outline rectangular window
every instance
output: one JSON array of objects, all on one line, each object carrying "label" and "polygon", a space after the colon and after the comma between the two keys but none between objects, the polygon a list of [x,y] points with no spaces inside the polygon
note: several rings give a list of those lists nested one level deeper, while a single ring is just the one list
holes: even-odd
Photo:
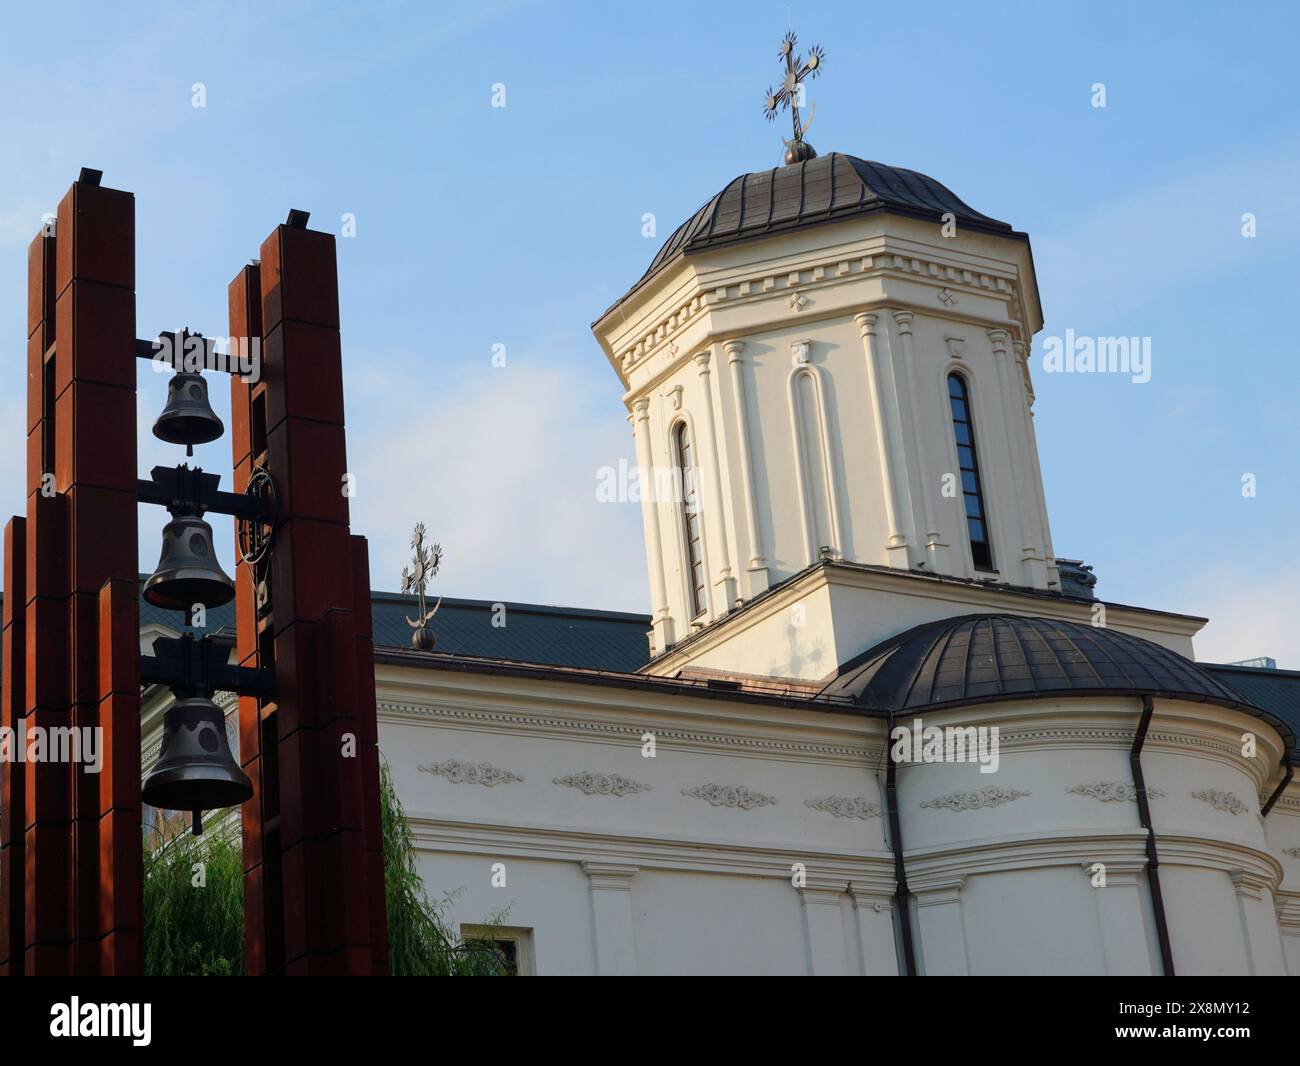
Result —
[{"label": "rectangular window", "polygon": [[536,974],[533,946],[533,932],[531,928],[476,925],[461,925],[460,930],[461,936],[468,950],[479,950],[491,953],[509,976],[531,976]]}]

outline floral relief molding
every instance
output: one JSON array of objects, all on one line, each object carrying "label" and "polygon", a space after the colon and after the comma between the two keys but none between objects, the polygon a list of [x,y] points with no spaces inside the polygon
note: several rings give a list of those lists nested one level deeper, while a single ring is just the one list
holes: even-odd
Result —
[{"label": "floral relief molding", "polygon": [[615,773],[583,771],[578,773],[553,778],[554,784],[578,789],[588,795],[605,795],[622,796],[649,790],[651,786],[630,779]]},{"label": "floral relief molding", "polygon": [[[1065,788],[1068,793],[1086,795],[1102,802],[1118,802],[1135,801],[1137,794],[1136,787],[1130,782],[1098,780]],[[1166,794],[1161,790],[1147,786],[1146,791],[1149,798],[1161,798]]]},{"label": "floral relief molding", "polygon": [[881,805],[869,801],[864,797],[849,797],[827,796],[814,799],[808,799],[804,801],[806,807],[828,813],[838,818],[856,818],[866,820],[883,815]]},{"label": "floral relief molding", "polygon": [[1192,797],[1200,800],[1210,805],[1216,809],[1234,815],[1245,813],[1249,810],[1248,806],[1232,793],[1213,789],[1202,789],[1192,792]]},{"label": "floral relief molding", "polygon": [[497,785],[524,781],[523,777],[485,762],[475,764],[463,762],[455,759],[449,759],[442,762],[418,767],[420,771],[446,777],[453,784],[467,783],[493,787]]},{"label": "floral relief molding", "polygon": [[989,787],[985,789],[957,791],[920,803],[922,808],[944,808],[956,811],[964,811],[994,807],[1031,795],[1030,791]]},{"label": "floral relief molding", "polygon": [[682,794],[707,801],[710,805],[748,810],[777,803],[776,797],[756,792],[743,785],[735,786],[710,783],[682,790]]}]

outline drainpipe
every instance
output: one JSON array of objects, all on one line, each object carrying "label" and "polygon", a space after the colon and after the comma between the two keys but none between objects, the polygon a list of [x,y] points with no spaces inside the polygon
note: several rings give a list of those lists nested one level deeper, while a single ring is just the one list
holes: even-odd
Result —
[{"label": "drainpipe", "polygon": [[1141,824],[1147,833],[1146,846],[1147,870],[1156,928],[1164,976],[1171,976],[1175,974],[1166,916],[1160,883],[1158,854],[1141,763],[1141,754],[1153,713],[1153,702],[1151,696],[1142,696],[1143,711],[1130,754],[1131,771],[1138,805]]},{"label": "drainpipe", "polygon": [[899,917],[899,928],[902,941],[904,964],[904,976],[914,976],[917,972],[910,909],[910,894],[907,881],[897,797],[897,764],[892,755],[892,741],[894,730],[894,713],[890,709],[886,742],[887,769],[886,786],[886,803],[894,865],[895,884],[894,905]]},{"label": "drainpipe", "polygon": [[1284,775],[1281,781],[1261,810],[1261,818],[1266,817],[1290,783],[1294,775],[1294,767],[1284,755],[1282,766]]}]

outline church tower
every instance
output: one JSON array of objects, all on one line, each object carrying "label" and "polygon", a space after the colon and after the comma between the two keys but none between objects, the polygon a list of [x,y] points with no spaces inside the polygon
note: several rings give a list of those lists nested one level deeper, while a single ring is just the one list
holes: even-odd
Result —
[{"label": "church tower", "polygon": [[[941,183],[918,173],[835,153],[736,177],[671,235],[640,280],[592,327],[623,383],[636,441],[651,589],[654,654],[658,656],[811,567],[850,564],[1041,591],[1059,590],[1034,434],[1027,353],[1042,318],[1028,237],[970,207]],[[729,669],[769,675],[780,663],[732,662]],[[821,657],[821,674],[837,665]]]}]

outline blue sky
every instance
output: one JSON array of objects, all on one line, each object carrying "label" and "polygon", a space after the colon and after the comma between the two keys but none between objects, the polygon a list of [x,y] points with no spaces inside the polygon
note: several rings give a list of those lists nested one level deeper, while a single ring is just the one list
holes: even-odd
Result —
[{"label": "blue sky", "polygon": [[[185,324],[213,335],[226,333],[226,283],[291,206],[311,210],[313,226],[338,232],[344,212],[356,215],[356,237],[339,241],[354,530],[371,537],[373,585],[396,587],[411,525],[422,519],[447,550],[439,590],[452,595],[644,610],[648,596],[636,505],[596,505],[596,469],[633,454],[617,385],[588,324],[637,278],[670,230],[733,176],[779,162],[779,133],[761,119],[762,93],[777,77],[776,47],[788,25],[828,50],[824,75],[812,85],[815,145],[928,172],[977,208],[1031,233],[1047,322],[1034,347],[1037,429],[1057,553],[1095,563],[1104,598],[1211,616],[1197,652],[1216,661],[1265,653],[1300,669],[1300,487],[1296,305],[1300,282],[1300,80],[1292,52],[1300,30],[1295,4],[658,3],[650,4],[33,4],[7,13],[0,53],[0,407],[0,490],[8,513],[22,509],[25,245],[84,164],[137,195],[138,334]],[[1041,339],[1072,328],[1079,334],[1151,336],[1153,380],[1042,373]],[[141,372],[141,468],[176,458],[146,432],[162,398],[162,380]],[[153,569],[162,515],[142,511],[141,567]],[[198,450],[207,469],[228,470],[225,440]],[[641,236],[643,213],[657,215],[658,240]],[[1241,237],[1242,213],[1257,215],[1258,237]],[[1091,107],[1092,83],[1106,84],[1107,108]],[[507,107],[490,107],[493,83],[505,84]],[[1242,474],[1256,475],[1257,496],[1242,497]],[[507,366],[491,366],[492,345],[506,345]],[[204,83],[207,107],[192,107],[193,83]]]}]

